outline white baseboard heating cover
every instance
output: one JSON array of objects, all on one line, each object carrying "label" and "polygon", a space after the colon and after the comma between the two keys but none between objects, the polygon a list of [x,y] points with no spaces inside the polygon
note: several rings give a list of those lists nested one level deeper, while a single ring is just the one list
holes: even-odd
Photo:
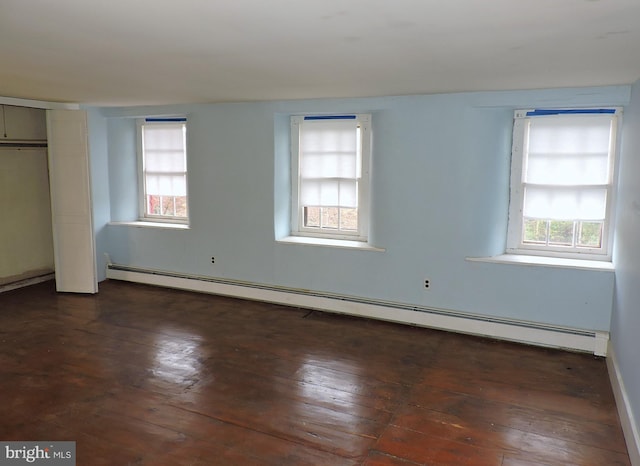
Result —
[{"label": "white baseboard heating cover", "polygon": [[592,353],[598,356],[606,356],[609,337],[608,332],[577,329],[532,322],[521,321],[442,309],[437,309],[380,300],[326,293],[233,280],[176,273],[171,272],[109,264],[107,268],[107,278],[112,279],[254,300],[357,316],[500,339],[541,346],[559,348]]}]

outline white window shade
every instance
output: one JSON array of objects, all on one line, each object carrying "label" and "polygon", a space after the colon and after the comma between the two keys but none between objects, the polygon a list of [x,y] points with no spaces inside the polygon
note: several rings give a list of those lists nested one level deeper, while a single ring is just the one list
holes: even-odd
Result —
[{"label": "white window shade", "polygon": [[168,172],[177,172],[186,170],[186,162],[184,156],[184,152],[182,149],[178,151],[147,151],[146,155],[145,164],[147,171]]},{"label": "white window shade", "polygon": [[601,154],[587,155],[572,154],[568,155],[529,153],[524,182],[536,184],[549,184],[571,186],[589,184],[606,184],[608,180],[608,173],[609,159],[607,152]]},{"label": "white window shade", "polygon": [[529,123],[524,181],[528,183],[573,186],[582,185],[607,184],[610,178],[609,159],[612,126],[611,117],[605,116],[584,115],[572,117],[531,119]]},{"label": "white window shade", "polygon": [[533,218],[557,220],[590,220],[594,221],[605,220],[607,190],[603,188],[565,189],[556,189],[530,186],[525,188],[525,194],[523,216],[529,218]]},{"label": "white window shade", "polygon": [[146,195],[176,196],[186,196],[186,150],[185,123],[176,123],[178,124],[144,125],[142,133],[143,139],[145,185]]},{"label": "white window shade", "polygon": [[301,204],[307,206],[331,206],[353,208],[357,208],[357,183],[355,180],[341,179],[305,179],[302,185],[301,196]]},{"label": "white window shade", "polygon": [[154,125],[152,124],[144,125],[144,137],[145,151],[169,151],[178,152],[182,150],[184,146],[184,123],[172,124],[164,123],[161,125]]},{"label": "white window shade", "polygon": [[354,150],[340,153],[335,152],[305,151],[301,160],[300,173],[303,178],[313,177],[334,178],[356,178],[357,163],[356,152]]},{"label": "white window shade", "polygon": [[358,207],[358,180],[360,176],[360,148],[357,122],[352,119],[345,120],[336,119],[334,120],[319,120],[305,121],[300,128],[300,159],[299,164],[300,188],[300,200],[302,205],[317,206],[348,207],[353,208]]},{"label": "white window shade", "polygon": [[530,153],[537,153],[580,154],[607,153],[609,149],[609,144],[611,132],[611,116],[583,115],[570,117],[564,116],[560,119],[556,117],[550,117],[530,120],[528,145]]},{"label": "white window shade", "polygon": [[612,121],[611,116],[593,115],[584,115],[570,116],[564,115],[560,117],[531,118],[528,123],[528,130],[525,142],[526,149],[525,153],[523,181],[524,187],[523,216],[529,218],[560,220],[602,220],[606,218],[607,198],[607,186],[610,181],[610,160]]},{"label": "white window shade", "polygon": [[147,173],[145,177],[146,183],[146,191],[147,195],[176,196],[187,196],[186,183],[186,175],[165,175],[151,174]]}]

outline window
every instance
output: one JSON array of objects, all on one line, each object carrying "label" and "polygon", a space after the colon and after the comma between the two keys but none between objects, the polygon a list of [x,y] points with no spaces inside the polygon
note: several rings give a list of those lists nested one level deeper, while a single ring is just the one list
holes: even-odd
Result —
[{"label": "window", "polygon": [[609,232],[614,180],[614,161],[617,121],[620,111],[616,109],[576,109],[572,110],[520,110],[515,113],[513,140],[509,228],[507,253],[543,254],[548,256],[607,260],[610,256]]},{"label": "window", "polygon": [[371,144],[370,115],[354,115],[326,116],[294,116],[291,120],[292,156],[292,235],[368,241],[369,174]]},{"label": "window", "polygon": [[186,118],[149,118],[138,121],[140,141],[139,145],[140,187],[140,210],[143,220],[150,220],[186,223],[188,219],[187,186],[186,133]]}]

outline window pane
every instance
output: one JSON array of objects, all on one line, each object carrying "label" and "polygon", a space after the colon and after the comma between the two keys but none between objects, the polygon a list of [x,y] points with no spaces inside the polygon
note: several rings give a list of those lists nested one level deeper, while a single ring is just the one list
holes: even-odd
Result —
[{"label": "window pane", "polygon": [[546,244],[547,240],[548,232],[548,220],[532,219],[524,219],[524,228],[523,241],[526,243],[537,243]]},{"label": "window pane", "polygon": [[304,207],[303,211],[304,217],[304,227],[320,227],[320,207]]},{"label": "window pane", "polygon": [[150,215],[160,215],[160,196],[158,195],[148,195],[147,198],[147,213]]},{"label": "window pane", "polygon": [[175,215],[178,217],[188,218],[187,196],[176,196],[175,199],[175,210],[176,208]]},{"label": "window pane", "polygon": [[602,248],[602,234],[603,222],[580,222],[579,229],[578,245],[583,247],[587,247]]},{"label": "window pane", "polygon": [[572,246],[574,243],[574,230],[575,222],[569,221],[549,221],[549,245]]},{"label": "window pane", "polygon": [[358,231],[358,224],[357,209],[349,208],[340,208],[340,229],[347,230]]},{"label": "window pane", "polygon": [[175,207],[174,203],[175,197],[171,196],[161,196],[161,214],[165,216],[175,216]]},{"label": "window pane", "polygon": [[338,229],[339,225],[339,207],[321,207],[321,227],[324,228],[334,229]]}]

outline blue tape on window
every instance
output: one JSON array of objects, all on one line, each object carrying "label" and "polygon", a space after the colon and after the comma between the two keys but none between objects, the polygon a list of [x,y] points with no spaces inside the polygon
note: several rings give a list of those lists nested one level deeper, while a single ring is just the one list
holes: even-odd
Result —
[{"label": "blue tape on window", "polygon": [[346,120],[352,120],[356,119],[356,115],[320,115],[318,116],[306,116],[305,115],[304,120],[339,120],[337,119]]},{"label": "blue tape on window", "polygon": [[567,109],[563,110],[553,109],[537,109],[526,113],[526,116],[541,116],[552,115],[575,114],[615,114],[616,110],[614,109],[602,108],[596,109]]},{"label": "blue tape on window", "polygon": [[145,118],[146,123],[147,122],[185,122],[188,120],[185,118]]}]

